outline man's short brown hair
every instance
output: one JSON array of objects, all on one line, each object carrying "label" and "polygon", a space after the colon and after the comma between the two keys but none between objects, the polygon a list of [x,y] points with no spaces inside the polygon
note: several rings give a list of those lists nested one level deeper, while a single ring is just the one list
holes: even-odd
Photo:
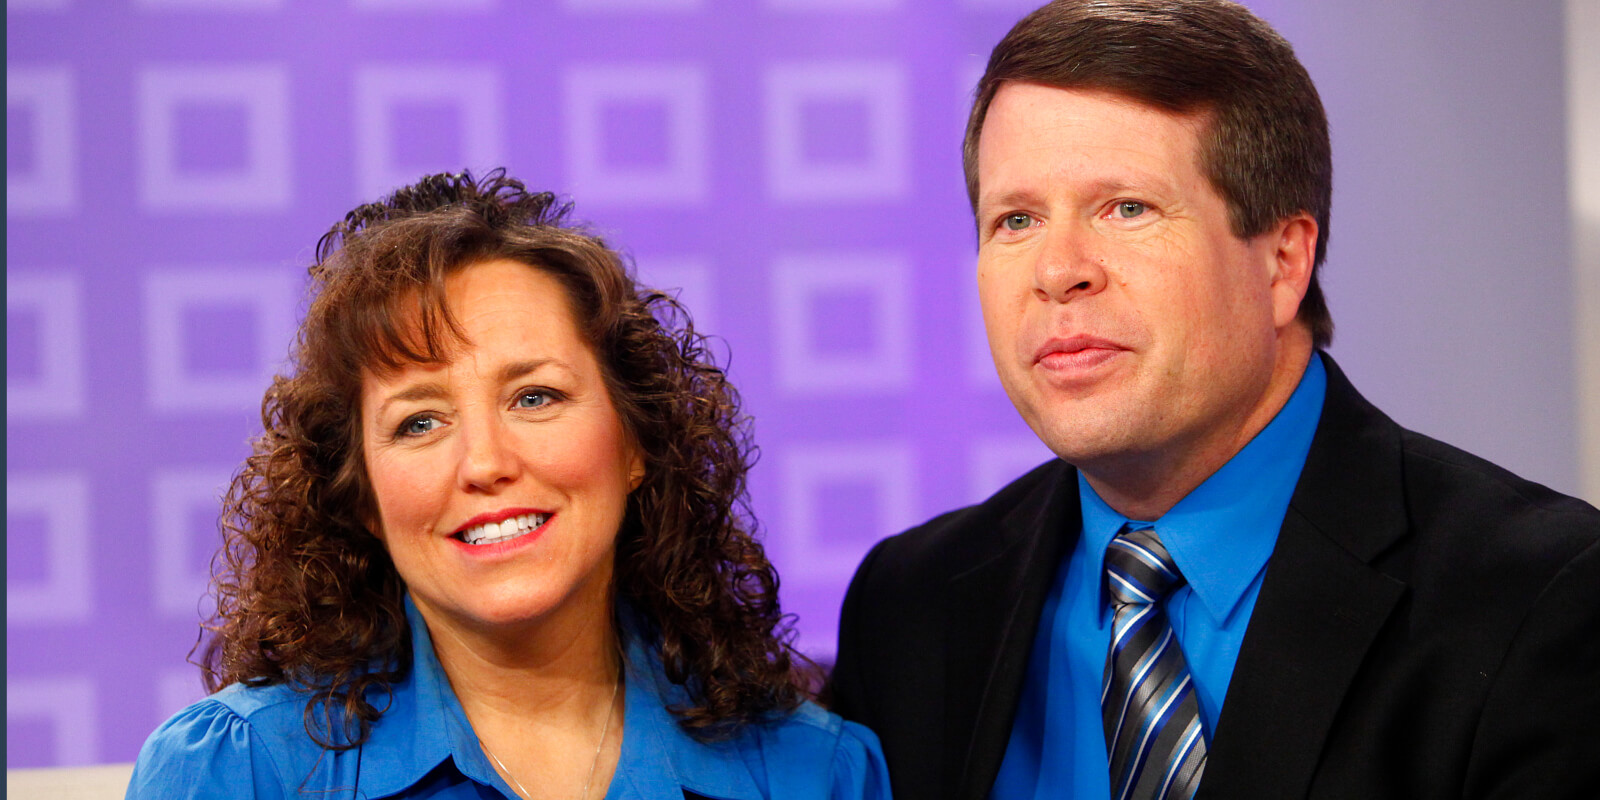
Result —
[{"label": "man's short brown hair", "polygon": [[1309,326],[1316,348],[1330,344],[1334,327],[1318,280],[1328,240],[1332,179],[1331,151],[1326,116],[1314,85],[1287,41],[1243,6],[1224,0],[1056,0],[1024,17],[995,48],[977,88],[962,147],[968,194],[975,210],[978,196],[977,150],[987,111],[999,87],[1006,82],[1032,82],[1061,88],[1107,90],[1174,113],[1204,113],[1210,118],[1201,146],[1201,169],[1228,205],[1233,233],[1241,239],[1259,235],[1286,217],[1304,210],[1318,221],[1313,273],[1297,315]]}]

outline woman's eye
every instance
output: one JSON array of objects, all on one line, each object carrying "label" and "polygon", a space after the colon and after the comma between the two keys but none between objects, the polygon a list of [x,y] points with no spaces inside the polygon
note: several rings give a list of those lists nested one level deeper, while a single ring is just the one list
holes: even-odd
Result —
[{"label": "woman's eye", "polygon": [[403,436],[418,436],[428,433],[437,427],[439,422],[435,417],[424,415],[419,415],[408,418],[402,422],[398,432]]},{"label": "woman's eye", "polygon": [[1022,213],[1017,213],[1006,216],[1002,221],[1002,225],[1008,230],[1017,231],[1023,230],[1031,226],[1033,221],[1030,215]]},{"label": "woman's eye", "polygon": [[1115,211],[1118,217],[1126,219],[1139,217],[1148,210],[1144,203],[1136,201],[1122,201],[1117,204]]},{"label": "woman's eye", "polygon": [[526,391],[519,394],[517,398],[516,404],[518,408],[538,408],[547,405],[551,400],[550,396],[545,392],[541,391]]}]

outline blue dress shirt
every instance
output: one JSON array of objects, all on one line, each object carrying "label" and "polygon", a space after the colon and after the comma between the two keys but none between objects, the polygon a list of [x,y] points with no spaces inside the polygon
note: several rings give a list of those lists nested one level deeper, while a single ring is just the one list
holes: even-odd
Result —
[{"label": "blue dress shirt", "polygon": [[[1319,356],[1313,356],[1292,396],[1271,422],[1234,457],[1153,524],[1187,582],[1163,602],[1192,674],[1207,735],[1214,731],[1265,569],[1319,422],[1327,378]],[[1123,525],[1147,526],[1113,511],[1078,474],[1083,527],[1044,604],[1011,737],[991,796],[1000,800],[1040,800],[1063,797],[1104,798],[1111,794],[1100,704],[1111,614],[1103,589],[1104,551]]]},{"label": "blue dress shirt", "polygon": [[[325,750],[312,741],[303,726],[306,696],[283,685],[251,688],[236,684],[186,708],[156,730],[142,748],[127,794],[128,800],[167,800],[171,798],[436,798],[444,800],[518,797],[487,760],[435,654],[425,625],[408,597],[406,603],[413,644],[413,666],[406,678],[394,686],[392,702],[378,697],[377,706],[386,708],[363,747],[344,751]],[[808,703],[786,716],[766,724],[746,726],[732,739],[706,744],[686,735],[667,708],[687,699],[681,687],[668,682],[655,655],[630,631],[625,631],[627,666],[625,718],[621,756],[606,798],[610,800],[685,800],[686,791],[718,800],[889,799],[891,790],[876,735]]]}]

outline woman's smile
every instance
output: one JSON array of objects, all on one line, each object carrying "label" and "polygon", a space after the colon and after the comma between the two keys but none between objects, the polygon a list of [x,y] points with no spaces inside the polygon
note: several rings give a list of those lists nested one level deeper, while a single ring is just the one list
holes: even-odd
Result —
[{"label": "woman's smile", "polygon": [[605,617],[617,534],[624,518],[628,495],[643,476],[642,462],[613,405],[598,361],[575,321],[564,285],[541,268],[503,259],[466,266],[445,280],[445,305],[461,334],[440,363],[414,363],[365,377],[362,395],[365,460],[378,512],[374,527],[428,624],[483,629],[544,621],[567,613]]},{"label": "woman's smile", "polygon": [[522,538],[541,529],[552,515],[546,512],[524,512],[514,511],[483,515],[491,518],[486,520],[475,519],[452,535],[468,545],[481,546],[503,543]]}]

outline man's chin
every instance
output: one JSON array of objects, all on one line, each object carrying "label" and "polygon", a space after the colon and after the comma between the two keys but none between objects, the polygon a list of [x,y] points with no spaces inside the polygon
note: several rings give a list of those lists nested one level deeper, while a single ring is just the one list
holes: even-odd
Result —
[{"label": "man's chin", "polygon": [[1034,428],[1052,452],[1063,460],[1080,468],[1092,471],[1098,465],[1107,464],[1127,458],[1130,452],[1139,450],[1142,445],[1121,426],[1089,426],[1079,424],[1055,426],[1047,429]]}]

